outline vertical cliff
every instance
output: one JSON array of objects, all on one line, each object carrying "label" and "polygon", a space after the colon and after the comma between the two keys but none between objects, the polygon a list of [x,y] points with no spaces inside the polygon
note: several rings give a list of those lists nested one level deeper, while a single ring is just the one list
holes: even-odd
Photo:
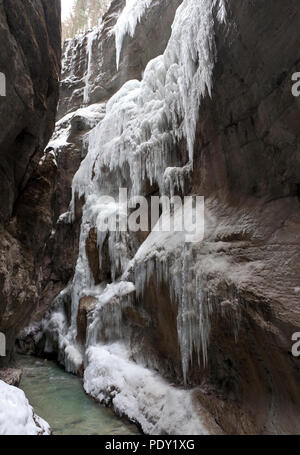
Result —
[{"label": "vertical cliff", "polygon": [[[39,278],[40,289],[39,304],[31,318],[31,323],[38,322],[58,293],[73,279],[78,252],[83,199],[75,197],[76,222],[68,224],[68,212],[72,197],[72,180],[87,152],[87,138],[89,133],[105,116],[107,101],[125,82],[133,78],[140,79],[149,60],[162,53],[171,34],[171,28],[176,9],[182,0],[175,0],[167,5],[165,1],[152,1],[146,15],[136,19],[133,37],[126,33],[123,35],[124,43],[117,68],[116,36],[114,30],[119,17],[123,21],[125,1],[114,0],[99,27],[65,42],[63,48],[58,119],[53,137],[47,146],[41,163],[51,171],[51,166],[55,168],[55,184],[48,193],[53,209],[51,234],[46,240],[42,258]],[[66,297],[66,308],[70,307],[71,303],[69,297]],[[41,200],[41,206],[46,204]]]},{"label": "vertical cliff", "polygon": [[121,13],[127,15],[125,8],[126,0],[113,0],[107,13],[103,17],[101,25],[90,32],[76,37],[64,43],[61,91],[58,113],[59,118],[77,108],[97,102],[106,101],[128,80],[135,79],[140,79],[148,61],[162,53],[165,48],[171,33],[171,27],[176,10],[181,1],[177,0],[170,2],[164,0],[151,2],[147,15],[142,15],[136,25],[133,36],[126,32],[124,38],[125,44],[120,51],[118,69],[117,66],[117,57],[116,40],[114,28]]},{"label": "vertical cliff", "polygon": [[9,362],[13,354],[15,337],[19,330],[25,326],[38,303],[39,285],[39,262],[51,227],[52,211],[49,196],[56,170],[52,162],[46,161],[43,167],[38,167],[44,149],[52,134],[54,128],[59,86],[61,49],[60,26],[60,1],[34,0],[30,2],[3,0],[0,4],[0,67],[6,78],[6,96],[0,98],[0,289],[0,331],[6,335],[7,347],[7,356],[0,359],[0,364]]},{"label": "vertical cliff", "polygon": [[[299,431],[299,361],[290,354],[292,333],[299,331],[299,242],[299,190],[300,172],[299,149],[299,100],[291,94],[292,74],[299,69],[298,25],[300,21],[300,8],[297,0],[265,2],[258,0],[188,0],[167,2],[152,0],[114,0],[100,27],[65,44],[59,120],[43,160],[58,163],[58,191],[54,195],[55,214],[52,234],[47,243],[43,262],[41,308],[48,311],[44,318],[37,314],[21,343],[35,341],[31,348],[58,358],[68,371],[84,375],[84,389],[95,398],[138,422],[146,433],[295,433]],[[119,188],[127,188],[129,196],[205,196],[205,239],[185,242],[185,232],[118,232],[100,229],[104,221],[125,210],[122,201],[106,202],[100,196],[118,197]],[[178,215],[175,210],[169,217],[176,223]]]}]

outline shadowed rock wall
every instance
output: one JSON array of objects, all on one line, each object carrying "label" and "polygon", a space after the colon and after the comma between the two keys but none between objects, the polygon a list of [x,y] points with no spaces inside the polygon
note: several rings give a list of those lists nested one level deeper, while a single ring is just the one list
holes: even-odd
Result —
[{"label": "shadowed rock wall", "polygon": [[49,191],[53,184],[52,174],[55,170],[49,161],[36,170],[44,148],[53,133],[58,96],[61,50],[60,17],[60,0],[38,0],[24,1],[2,0],[0,4],[0,70],[6,75],[7,96],[0,98],[0,268],[0,330],[7,336],[7,357],[0,359],[1,364],[11,360],[16,332],[28,322],[31,313],[38,303],[38,262],[46,239],[49,235],[52,215],[49,198]]}]

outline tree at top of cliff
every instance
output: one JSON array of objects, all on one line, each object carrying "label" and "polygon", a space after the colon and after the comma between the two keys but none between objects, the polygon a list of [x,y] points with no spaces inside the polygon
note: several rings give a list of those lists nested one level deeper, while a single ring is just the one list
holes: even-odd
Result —
[{"label": "tree at top of cliff", "polygon": [[63,40],[74,37],[76,34],[84,32],[98,24],[99,20],[107,10],[112,0],[75,0],[73,6],[72,11],[68,18],[63,22],[62,27],[62,32]]}]

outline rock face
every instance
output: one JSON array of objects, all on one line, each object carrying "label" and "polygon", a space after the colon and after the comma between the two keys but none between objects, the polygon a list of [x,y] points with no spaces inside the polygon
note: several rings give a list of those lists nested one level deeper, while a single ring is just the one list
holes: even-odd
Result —
[{"label": "rock face", "polygon": [[56,170],[52,161],[45,160],[44,165],[37,168],[44,148],[53,132],[58,95],[58,85],[60,70],[60,1],[55,0],[50,3],[46,0],[34,0],[30,2],[15,2],[7,0],[0,3],[0,45],[1,49],[0,66],[6,78],[6,97],[0,97],[0,153],[1,159],[0,182],[0,331],[6,335],[7,347],[7,357],[0,359],[0,364],[11,360],[16,333],[29,321],[31,313],[38,303],[38,274],[40,257],[52,223],[52,213],[50,195]]},{"label": "rock face", "polygon": [[0,370],[0,379],[6,383],[6,384],[18,387],[20,383],[22,374],[22,369],[18,368],[6,368],[2,370]]},{"label": "rock face", "polygon": [[[57,130],[45,156],[50,167],[54,155],[59,167],[59,193],[54,194],[54,231],[44,256],[42,308],[48,308],[52,298],[54,302],[42,324],[39,345],[47,353],[55,352],[69,371],[81,373],[85,364],[85,389],[97,399],[113,406],[140,423],[148,433],[184,431],[187,415],[192,416],[192,432],[235,433],[299,433],[299,360],[291,355],[292,333],[299,332],[300,220],[299,100],[292,95],[292,74],[299,70],[300,52],[298,42],[300,7],[297,0],[268,2],[237,0],[228,1],[190,0],[171,2],[141,0],[147,7],[132,36],[125,33],[118,72],[112,27],[119,21],[124,1],[114,0],[100,28],[65,44],[62,89]],[[100,194],[115,196],[122,185],[134,191],[135,183],[146,198],[164,193],[166,181],[175,194],[205,196],[205,236],[203,241],[186,245],[180,236],[156,236],[153,232],[131,233],[118,237],[111,233],[99,233],[97,229],[107,207],[99,205]],[[171,424],[172,406],[166,396],[179,386],[176,397],[182,404],[178,419]],[[157,382],[150,369],[173,384],[170,388],[150,387]],[[73,183],[73,198],[69,209],[70,185],[74,172],[80,166]],[[165,51],[164,57],[156,59],[145,68],[147,62]],[[195,142],[189,135],[191,126],[195,126]],[[135,405],[125,407],[128,395]],[[159,412],[152,406],[151,397],[159,406]],[[140,388],[139,377],[147,378]],[[173,24],[175,10],[181,4]]]},{"label": "rock face", "polygon": [[[191,368],[191,381],[196,384],[200,375],[207,391],[203,400],[213,413],[224,430],[230,433],[299,433],[298,418],[300,398],[297,389],[299,378],[299,360],[291,355],[291,335],[299,330],[300,322],[297,309],[300,303],[298,290],[300,272],[299,235],[300,220],[298,186],[300,175],[299,99],[292,96],[292,74],[299,70],[299,51],[296,26],[300,19],[300,7],[292,0],[282,11],[282,2],[272,2],[272,11],[267,12],[267,4],[237,1],[230,4],[228,21],[236,25],[230,29],[225,43],[217,39],[218,60],[215,67],[212,97],[202,101],[197,131],[197,141],[193,182],[193,190],[219,202],[213,209],[220,227],[216,240],[226,255],[239,266],[239,273],[244,274],[230,283],[224,281],[216,296],[218,302],[234,302],[236,306],[229,309],[229,320],[214,315],[207,367],[203,375]],[[238,311],[239,333],[236,343],[231,327]],[[246,214],[247,222],[242,221]]]},{"label": "rock face", "polygon": [[[40,277],[40,296],[37,310],[31,316],[31,322],[38,322],[53,300],[64,287],[72,280],[78,255],[81,217],[81,208],[85,199],[75,198],[75,221],[69,224],[69,207],[72,197],[72,180],[87,152],[85,140],[89,132],[104,118],[107,100],[129,79],[140,79],[149,60],[162,53],[171,34],[171,27],[176,10],[182,0],[174,0],[166,7],[167,1],[153,1],[146,17],[142,17],[137,24],[134,36],[125,35],[123,48],[118,71],[116,65],[115,35],[112,30],[125,5],[125,0],[114,0],[104,18],[101,26],[87,33],[66,41],[63,47],[61,83],[56,129],[52,139],[45,150],[44,161],[57,166],[55,170],[55,182],[45,195],[51,200],[54,213],[51,221],[52,233],[45,242]],[[98,250],[95,246],[95,239],[92,234],[87,247],[93,273],[107,277],[111,270],[103,264],[101,272],[97,267]],[[41,202],[42,207],[47,204]]]},{"label": "rock face", "polygon": [[147,15],[142,17],[135,30],[134,37],[126,36],[119,67],[116,66],[116,57],[115,36],[112,30],[126,3],[125,0],[113,0],[110,8],[103,18],[103,23],[98,29],[65,42],[63,50],[64,58],[62,72],[61,92],[58,113],[58,119],[84,105],[107,101],[126,81],[133,79],[140,79],[147,63],[153,58],[161,54],[165,48],[171,33],[171,27],[176,10],[182,0],[173,0],[169,2],[165,0],[157,0],[153,1]]}]

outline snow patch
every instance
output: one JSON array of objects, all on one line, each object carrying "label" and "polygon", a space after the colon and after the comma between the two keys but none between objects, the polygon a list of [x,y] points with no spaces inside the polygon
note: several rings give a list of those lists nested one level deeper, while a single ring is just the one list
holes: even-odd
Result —
[{"label": "snow patch", "polygon": [[170,385],[156,374],[150,370],[136,364],[130,360],[130,352],[121,343],[114,343],[109,345],[97,346],[91,346],[87,352],[88,363],[84,376],[84,387],[86,392],[100,402],[113,407],[116,413],[127,416],[131,420],[139,423],[146,434],[158,435],[163,434],[178,435],[197,435],[210,434],[201,417],[201,408],[197,409],[195,403],[192,399],[192,391],[180,390]]},{"label": "snow patch", "polygon": [[13,386],[11,386],[0,380],[0,435],[50,435],[51,431],[48,423],[34,413],[33,409],[30,405],[23,391]]}]

